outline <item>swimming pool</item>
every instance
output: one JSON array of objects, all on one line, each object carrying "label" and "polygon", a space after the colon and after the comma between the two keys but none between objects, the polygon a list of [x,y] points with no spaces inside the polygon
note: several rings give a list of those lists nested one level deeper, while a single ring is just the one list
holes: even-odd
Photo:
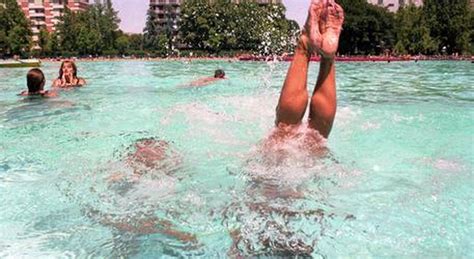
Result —
[{"label": "swimming pool", "polygon": [[[183,256],[220,257],[231,255],[285,255],[285,246],[309,253],[315,257],[353,256],[366,257],[471,257],[474,251],[473,143],[474,121],[474,66],[468,62],[366,63],[341,63],[337,65],[338,111],[333,131],[327,144],[329,155],[316,157],[300,149],[299,139],[281,145],[285,158],[263,153],[259,145],[273,129],[274,111],[288,63],[205,61],[180,62],[176,61],[152,62],[132,61],[127,62],[78,62],[79,75],[85,77],[90,84],[84,88],[61,92],[57,99],[25,101],[15,95],[24,89],[26,69],[0,69],[0,257],[114,257],[121,256],[138,258]],[[121,160],[126,149],[137,140],[151,137],[168,141],[180,158],[175,175],[145,179],[123,194],[110,187],[110,175],[118,171],[129,171]],[[121,230],[105,221],[127,222],[156,217],[173,224],[176,230],[195,235],[196,242],[184,242],[163,233],[139,234]],[[223,68],[230,79],[202,88],[180,87],[193,79],[212,74],[215,68]],[[57,74],[59,63],[45,63],[43,68],[49,84]],[[311,67],[309,88],[314,84],[318,66],[315,62]]]}]

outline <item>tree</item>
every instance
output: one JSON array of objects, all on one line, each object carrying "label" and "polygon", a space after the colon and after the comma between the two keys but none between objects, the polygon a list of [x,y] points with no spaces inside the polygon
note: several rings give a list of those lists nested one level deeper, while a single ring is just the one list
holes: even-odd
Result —
[{"label": "tree", "polygon": [[44,55],[48,55],[50,52],[50,43],[49,45],[50,37],[49,32],[44,28],[42,28],[39,33],[38,38],[38,45],[41,49],[41,53],[44,57]]},{"label": "tree", "polygon": [[115,45],[119,53],[123,55],[130,49],[130,41],[128,36],[124,34],[121,34],[116,40],[116,41]]},{"label": "tree", "polygon": [[395,41],[394,20],[394,15],[384,8],[370,4],[365,0],[340,0],[339,2],[344,9],[345,13],[345,20],[342,33],[341,31],[339,52],[345,54],[380,54],[386,49],[392,48]]},{"label": "tree", "polygon": [[4,53],[11,54],[16,54],[25,55],[30,50],[32,33],[30,28],[30,24],[21,10],[16,0],[5,0],[5,8],[0,7],[0,44],[3,44]]},{"label": "tree", "polygon": [[156,49],[157,43],[157,38],[160,32],[160,27],[157,21],[158,20],[158,16],[157,15],[154,11],[150,9],[147,14],[147,19],[146,24],[144,30],[143,41],[144,45],[143,43],[145,49],[154,50]]},{"label": "tree", "polygon": [[75,53],[76,52],[81,55],[100,55],[105,52],[110,53],[115,53],[117,38],[119,35],[118,24],[120,21],[117,17],[117,13],[113,8],[110,0],[102,2],[98,0],[94,4],[89,7],[86,11],[75,13],[66,8],[64,13],[57,27],[57,33],[60,49],[63,51]]},{"label": "tree", "polygon": [[471,12],[469,8],[469,0],[424,0],[423,13],[429,27],[431,37],[435,39],[439,43],[438,47],[438,51],[446,47],[448,53],[452,53],[456,52],[461,53],[467,53],[472,43],[472,27],[470,19]]},{"label": "tree", "polygon": [[24,27],[20,25],[16,25],[9,33],[8,38],[9,46],[12,54],[19,54],[22,56],[24,56],[29,52],[31,44],[31,41],[29,37],[24,37],[27,32]]},{"label": "tree", "polygon": [[142,51],[143,49],[143,35],[141,34],[130,34],[132,35],[128,35],[128,36],[130,43],[130,49],[133,50]]},{"label": "tree", "polygon": [[4,30],[0,30],[0,58],[2,58],[5,54],[6,52],[9,48],[9,44],[7,35],[5,31]]},{"label": "tree", "polygon": [[438,43],[430,36],[430,30],[424,17],[422,8],[411,5],[399,10],[396,15],[396,23],[397,41],[395,48],[396,52],[402,54],[434,54],[437,50]]},{"label": "tree", "polygon": [[82,27],[81,24],[78,24],[78,20],[75,13],[73,13],[66,5],[64,12],[60,19],[60,22],[56,25],[57,33],[58,37],[60,41],[59,44],[62,51],[74,51],[77,46],[77,39],[78,31],[76,31],[77,28]]},{"label": "tree", "polygon": [[118,17],[118,12],[114,10],[111,0],[105,0],[103,4],[97,3],[94,7],[98,9],[99,17],[100,15],[99,22],[99,30],[101,34],[103,43],[106,47],[106,49],[110,50],[114,48],[118,35],[120,19]]},{"label": "tree", "polygon": [[154,11],[150,9],[148,13],[146,25],[144,29],[143,41],[143,45],[144,49],[149,50],[163,57],[167,56],[170,52],[172,43],[170,42],[173,31],[172,25],[168,25],[163,28],[158,22],[158,16]]},{"label": "tree", "polygon": [[55,32],[50,35],[50,38],[47,44],[47,50],[49,50],[49,54],[48,52],[47,55],[54,56],[60,55],[59,54],[61,50],[60,46],[60,42],[59,37],[57,32]]},{"label": "tree", "polygon": [[204,50],[214,53],[224,50],[241,50],[254,51],[265,55],[278,54],[292,49],[295,37],[299,30],[297,23],[290,21],[285,18],[285,9],[283,5],[279,4],[262,6],[250,1],[243,1],[237,4],[224,0],[218,0],[210,2],[203,0],[186,1],[182,7],[182,16],[180,26],[180,35],[179,39],[190,48]]}]

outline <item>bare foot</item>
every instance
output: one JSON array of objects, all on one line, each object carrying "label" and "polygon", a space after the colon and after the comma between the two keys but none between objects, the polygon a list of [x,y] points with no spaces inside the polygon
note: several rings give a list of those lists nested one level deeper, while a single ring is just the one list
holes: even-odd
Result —
[{"label": "bare foot", "polygon": [[319,29],[322,36],[322,43],[319,51],[322,56],[328,58],[332,58],[336,53],[338,48],[339,38],[344,20],[344,12],[341,6],[337,4],[334,0],[327,0],[327,3],[325,3],[323,12],[319,21]]},{"label": "bare foot", "polygon": [[322,46],[322,42],[323,40],[322,35],[320,31],[320,27],[319,22],[321,19],[321,15],[323,14],[324,6],[323,0],[312,0],[308,13],[308,16],[300,37],[300,43],[307,52],[310,55],[318,53]]},{"label": "bare foot", "polygon": [[300,44],[310,55],[318,53],[325,58],[332,58],[335,54],[337,52],[340,34],[344,20],[344,13],[342,7],[333,0],[312,0],[309,10],[307,20],[300,37]]}]

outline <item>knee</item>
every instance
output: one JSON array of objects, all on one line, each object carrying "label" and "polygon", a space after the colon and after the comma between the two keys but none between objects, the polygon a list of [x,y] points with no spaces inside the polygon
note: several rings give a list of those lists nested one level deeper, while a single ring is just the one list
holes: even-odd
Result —
[{"label": "knee", "polygon": [[335,116],[337,107],[336,100],[329,100],[326,98],[321,98],[318,96],[313,96],[311,100],[310,109],[311,116],[314,119],[325,121],[333,121]]}]

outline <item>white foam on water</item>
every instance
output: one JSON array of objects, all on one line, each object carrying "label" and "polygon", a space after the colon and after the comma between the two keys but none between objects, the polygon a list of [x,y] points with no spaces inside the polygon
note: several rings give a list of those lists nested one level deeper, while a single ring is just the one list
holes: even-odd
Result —
[{"label": "white foam on water", "polygon": [[361,115],[361,110],[359,109],[348,106],[344,106],[346,107],[342,107],[338,108],[336,115],[335,122],[336,125],[344,128],[345,127],[349,125],[352,125],[355,120]]},{"label": "white foam on water", "polygon": [[367,122],[362,125],[362,129],[366,131],[371,130],[373,130],[380,129],[381,125],[381,123],[377,123]]},{"label": "white foam on water", "polygon": [[425,119],[423,115],[424,114],[420,114],[415,116],[406,116],[398,114],[394,114],[392,118],[392,121],[399,123],[402,122],[410,122],[408,123],[415,122],[423,122]]},{"label": "white foam on water", "polygon": [[244,169],[250,179],[254,181],[276,181],[280,184],[301,184],[313,177],[324,168],[323,158],[327,151],[326,144],[326,140],[319,135],[317,131],[311,129],[305,124],[300,126],[283,128],[275,128],[260,145],[255,146],[249,155],[250,159],[247,162]]},{"label": "white foam on water", "polygon": [[450,173],[457,173],[462,171],[466,169],[466,167],[463,163],[459,161],[454,159],[436,158],[424,158],[420,161],[424,164],[432,167],[438,170]]},{"label": "white foam on water", "polygon": [[138,183],[136,183],[129,193],[123,196],[122,205],[126,205],[133,202],[143,202],[152,204],[157,203],[166,199],[174,195],[176,191],[177,178],[164,175],[159,179],[140,179]]}]

